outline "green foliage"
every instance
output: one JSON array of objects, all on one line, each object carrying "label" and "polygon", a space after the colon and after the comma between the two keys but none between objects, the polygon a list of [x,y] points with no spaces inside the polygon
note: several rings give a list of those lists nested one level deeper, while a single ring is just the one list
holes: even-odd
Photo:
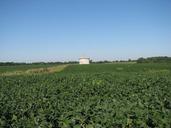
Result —
[{"label": "green foliage", "polygon": [[171,63],[171,57],[163,56],[165,57],[155,57],[143,58],[139,58],[137,61],[137,63]]},{"label": "green foliage", "polygon": [[171,124],[171,66],[166,64],[105,64],[101,65],[96,64],[92,65],[73,65],[68,67],[60,73],[49,74],[28,76],[0,76],[0,127],[13,127],[15,128],[22,127],[61,128],[134,128],[145,127],[153,128],[157,127],[164,128],[169,128]]},{"label": "green foliage", "polygon": [[45,68],[56,66],[59,66],[57,65],[53,64],[55,65],[49,64],[51,65],[45,64],[47,65],[39,64],[41,65],[37,64],[32,64],[28,65],[24,64],[25,65],[15,65],[11,66],[13,65],[7,66],[0,66],[0,73],[11,72],[21,71],[25,71],[30,69]]}]

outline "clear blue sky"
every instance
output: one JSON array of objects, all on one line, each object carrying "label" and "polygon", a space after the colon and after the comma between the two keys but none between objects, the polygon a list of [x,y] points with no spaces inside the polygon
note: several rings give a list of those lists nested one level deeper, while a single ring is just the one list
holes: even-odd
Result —
[{"label": "clear blue sky", "polygon": [[0,0],[0,61],[32,62],[41,61],[61,61],[76,60],[81,56],[85,56],[90,57],[95,60],[104,60],[129,59],[127,58],[135,59],[140,57],[159,56],[171,56],[171,0]]}]

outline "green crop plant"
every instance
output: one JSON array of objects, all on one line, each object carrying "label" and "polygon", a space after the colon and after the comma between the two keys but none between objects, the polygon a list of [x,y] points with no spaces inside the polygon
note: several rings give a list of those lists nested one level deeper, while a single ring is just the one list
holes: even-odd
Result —
[{"label": "green crop plant", "polygon": [[0,127],[10,127],[14,128],[23,127],[29,128],[33,127],[48,128],[136,128],[169,128],[171,124],[171,65],[167,64],[94,64],[90,65],[70,65],[60,72],[54,72],[49,74],[31,75],[22,75],[0,76]]}]

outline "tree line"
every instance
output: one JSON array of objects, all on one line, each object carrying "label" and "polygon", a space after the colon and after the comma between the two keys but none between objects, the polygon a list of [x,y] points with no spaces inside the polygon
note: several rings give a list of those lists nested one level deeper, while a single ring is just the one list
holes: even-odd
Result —
[{"label": "tree line", "polygon": [[157,57],[153,57],[143,58],[139,58],[137,61],[137,63],[170,63],[171,61],[171,57],[164,56],[161,56]]},{"label": "tree line", "polygon": [[[103,63],[115,63],[126,62],[130,62],[145,63],[170,63],[171,61],[171,57],[164,56],[160,56],[158,57],[152,57],[144,58],[142,57],[136,60],[130,60],[132,59],[124,60],[119,60],[111,61],[107,60],[101,61],[94,61],[90,60],[90,63],[100,64]],[[40,62],[26,63],[8,62],[0,62],[0,66],[6,66],[21,65],[50,65],[65,64],[78,64],[78,61],[68,61],[64,62]]]},{"label": "tree line", "polygon": [[68,61],[66,62],[37,62],[29,63],[21,62],[23,63],[19,62],[0,62],[0,66],[14,66],[17,65],[15,66],[20,65],[51,65],[64,64],[75,64],[79,62],[75,61]]}]

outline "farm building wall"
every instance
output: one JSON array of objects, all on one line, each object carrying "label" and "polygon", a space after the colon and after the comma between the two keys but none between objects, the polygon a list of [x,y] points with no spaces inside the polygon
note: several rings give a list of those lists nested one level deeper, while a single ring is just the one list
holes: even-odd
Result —
[{"label": "farm building wall", "polygon": [[79,64],[90,64],[90,62],[89,58],[80,58],[79,60]]}]

